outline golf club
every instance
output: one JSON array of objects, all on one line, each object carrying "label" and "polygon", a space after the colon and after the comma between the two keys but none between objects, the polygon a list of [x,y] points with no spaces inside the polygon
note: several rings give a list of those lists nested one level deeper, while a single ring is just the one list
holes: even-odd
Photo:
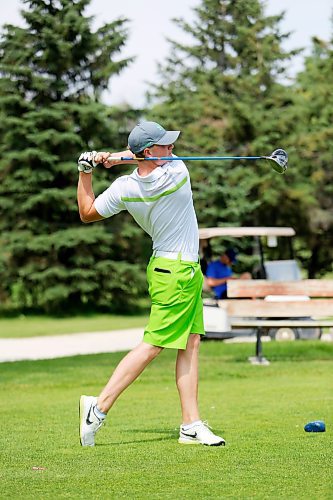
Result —
[{"label": "golf club", "polygon": [[127,161],[136,160],[141,161],[145,160],[154,161],[164,160],[169,161],[182,160],[186,161],[211,160],[265,160],[270,162],[273,169],[280,174],[284,174],[287,168],[288,164],[288,154],[282,149],[277,149],[269,156],[179,156],[175,157],[171,156],[159,157],[147,157],[141,158],[133,157],[135,158],[125,157],[109,157],[110,160],[119,159],[117,160]]}]

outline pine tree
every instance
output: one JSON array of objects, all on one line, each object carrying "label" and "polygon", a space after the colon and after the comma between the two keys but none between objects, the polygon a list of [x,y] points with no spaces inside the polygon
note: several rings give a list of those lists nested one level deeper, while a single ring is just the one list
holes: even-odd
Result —
[{"label": "pine tree", "polygon": [[[117,221],[87,226],[80,224],[76,202],[77,169],[76,160],[81,151],[108,147],[121,150],[126,142],[128,124],[117,110],[108,108],[100,102],[101,93],[108,87],[110,79],[129,64],[130,59],[121,59],[118,55],[127,38],[126,19],[117,19],[93,31],[91,18],[84,16],[84,10],[91,0],[25,0],[26,10],[21,11],[26,27],[4,26],[0,44],[0,244],[1,248],[0,265],[1,278],[0,291],[3,307],[66,313],[82,306],[89,308],[125,309],[140,294],[144,280],[141,266],[136,263],[141,242],[129,253],[131,239],[138,234],[126,226],[126,217]],[[98,193],[110,184],[110,172],[99,172],[93,185]],[[130,110],[126,117],[132,118]]]}]

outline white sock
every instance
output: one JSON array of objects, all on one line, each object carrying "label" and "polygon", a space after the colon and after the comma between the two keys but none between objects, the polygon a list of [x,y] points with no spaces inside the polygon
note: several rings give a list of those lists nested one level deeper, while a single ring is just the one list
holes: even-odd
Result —
[{"label": "white sock", "polygon": [[96,417],[100,420],[104,420],[106,418],[107,414],[102,412],[98,409],[97,405],[96,404],[93,408],[93,411]]},{"label": "white sock", "polygon": [[192,428],[192,427],[202,423],[202,421],[200,420],[193,422],[189,424],[182,424],[182,426],[181,426],[183,430],[188,430]]}]

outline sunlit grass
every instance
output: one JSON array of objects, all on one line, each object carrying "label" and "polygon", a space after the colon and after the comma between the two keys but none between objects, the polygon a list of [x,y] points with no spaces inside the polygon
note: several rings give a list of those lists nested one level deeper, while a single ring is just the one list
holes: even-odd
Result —
[{"label": "sunlit grass", "polygon": [[147,325],[148,315],[122,316],[102,314],[95,315],[60,318],[43,316],[22,316],[15,318],[0,318],[0,338],[21,338],[35,336],[55,335],[71,333],[106,331],[131,328],[142,327]]},{"label": "sunlit grass", "polygon": [[[217,342],[203,342],[201,347],[200,390],[200,404],[202,415],[227,441],[226,448],[211,448],[199,446],[182,446],[177,443],[177,429],[180,422],[179,402],[174,382],[175,352],[164,351],[128,390],[121,397],[108,416],[107,425],[98,433],[96,448],[83,449],[79,446],[77,409],[79,394],[97,394],[123,354],[105,354],[44,361],[8,363],[0,365],[1,454],[0,469],[2,497],[50,499],[60,498],[138,498],[142,499],[223,498],[279,498],[330,499],[333,491],[332,474],[333,441],[332,436],[333,408],[333,344],[300,341],[291,343],[269,343],[264,346],[265,354],[272,362],[269,367],[251,366],[246,358],[253,353],[253,344],[225,344]],[[326,421],[327,433],[306,434],[303,425],[314,418]]]}]

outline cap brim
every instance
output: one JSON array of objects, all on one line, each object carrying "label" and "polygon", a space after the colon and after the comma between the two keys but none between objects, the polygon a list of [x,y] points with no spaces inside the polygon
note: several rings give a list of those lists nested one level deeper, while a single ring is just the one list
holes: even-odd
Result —
[{"label": "cap brim", "polygon": [[167,131],[159,141],[155,142],[155,144],[160,145],[169,145],[175,143],[178,138],[180,134],[180,131]]}]

